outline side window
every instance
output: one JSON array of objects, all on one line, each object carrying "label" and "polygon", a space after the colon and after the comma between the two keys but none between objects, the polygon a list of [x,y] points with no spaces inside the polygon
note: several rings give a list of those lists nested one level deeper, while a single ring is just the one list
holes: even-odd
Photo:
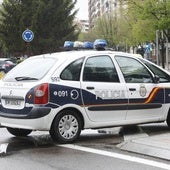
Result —
[{"label": "side window", "polygon": [[160,83],[163,83],[170,82],[170,76],[157,67],[151,63],[146,61],[146,60],[141,59],[144,64],[155,74],[153,75],[158,75],[160,79],[159,80]]},{"label": "side window", "polygon": [[150,73],[138,60],[132,58],[120,56],[117,56],[115,57],[124,76],[126,83],[152,83],[153,81],[152,75]]},{"label": "side window", "polygon": [[66,67],[62,72],[60,76],[61,79],[64,80],[75,81],[79,81],[80,79],[80,74],[83,61],[83,58],[79,59],[73,62]]},{"label": "side window", "polygon": [[117,72],[111,59],[109,56],[96,56],[88,58],[85,64],[83,75],[83,81],[103,82],[119,82],[119,80]]}]

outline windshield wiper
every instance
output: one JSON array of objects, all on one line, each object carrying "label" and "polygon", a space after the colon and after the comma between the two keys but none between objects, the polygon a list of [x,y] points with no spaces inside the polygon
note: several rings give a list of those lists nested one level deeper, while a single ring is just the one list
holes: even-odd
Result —
[{"label": "windshield wiper", "polygon": [[23,77],[15,77],[15,80],[19,81],[26,80],[39,80],[37,78],[31,77],[21,76]]}]

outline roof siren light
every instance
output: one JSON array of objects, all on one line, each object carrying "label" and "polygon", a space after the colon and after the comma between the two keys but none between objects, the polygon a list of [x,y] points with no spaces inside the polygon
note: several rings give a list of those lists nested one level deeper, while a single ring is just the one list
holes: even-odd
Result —
[{"label": "roof siren light", "polygon": [[93,43],[89,41],[87,41],[83,43],[83,48],[86,49],[93,49]]},{"label": "roof siren light", "polygon": [[107,44],[106,40],[102,39],[96,39],[94,42],[94,49],[99,50],[105,50],[105,49],[107,45]]},{"label": "roof siren light", "polygon": [[75,41],[73,47],[76,48],[82,48],[83,46],[83,42],[79,41]]},{"label": "roof siren light", "polygon": [[65,41],[64,44],[64,48],[73,48],[74,43],[71,41]]}]

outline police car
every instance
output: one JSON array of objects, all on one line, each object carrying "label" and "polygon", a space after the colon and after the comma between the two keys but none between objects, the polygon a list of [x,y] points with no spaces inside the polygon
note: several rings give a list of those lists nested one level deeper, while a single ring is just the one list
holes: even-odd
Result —
[{"label": "police car", "polygon": [[146,60],[128,53],[109,51],[82,50],[84,51],[70,51],[53,53],[30,57],[11,70],[0,82],[0,125],[6,127],[9,132],[16,136],[26,136],[35,130],[44,131],[49,131],[53,140],[62,143],[69,143],[75,141],[79,136],[82,129],[94,129],[108,127],[157,122],[166,122],[170,127],[170,76],[169,72]]}]

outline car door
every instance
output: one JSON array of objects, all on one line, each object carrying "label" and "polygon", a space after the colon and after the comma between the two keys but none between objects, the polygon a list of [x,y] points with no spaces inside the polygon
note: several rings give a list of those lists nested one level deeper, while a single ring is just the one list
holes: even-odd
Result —
[{"label": "car door", "polygon": [[126,120],[132,121],[133,122],[134,120],[140,123],[141,122],[147,122],[160,119],[162,114],[164,101],[164,89],[161,87],[159,87],[159,84],[154,82],[154,77],[152,73],[138,60],[134,58],[122,56],[115,56],[116,60],[123,74],[126,84],[128,92],[129,100],[128,110]]},{"label": "car door", "polygon": [[84,106],[87,114],[90,120],[96,122],[114,122],[114,121],[118,122],[124,120],[125,120],[126,112],[127,112],[128,96],[125,84],[120,83],[118,74],[116,70],[113,62],[110,56],[106,55],[100,55],[96,56],[92,56],[87,58],[84,65],[81,84],[82,92],[82,97]]}]

